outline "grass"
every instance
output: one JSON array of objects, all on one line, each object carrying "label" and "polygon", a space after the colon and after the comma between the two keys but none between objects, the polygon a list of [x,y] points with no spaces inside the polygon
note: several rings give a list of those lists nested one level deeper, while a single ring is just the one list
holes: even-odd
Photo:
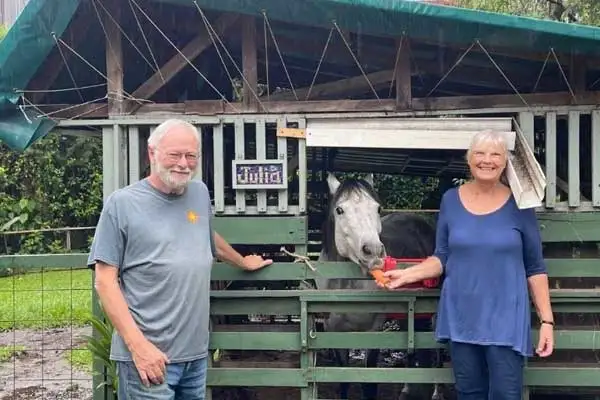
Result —
[{"label": "grass", "polygon": [[92,307],[92,274],[90,270],[69,270],[65,271],[48,271],[16,275],[0,278],[0,330],[32,328],[53,328],[69,326],[82,326],[86,324],[91,315]]},{"label": "grass", "polygon": [[0,362],[2,362],[9,361],[12,357],[17,355],[22,352],[25,351],[25,346],[15,345],[13,346],[0,346]]},{"label": "grass", "polygon": [[70,363],[74,367],[83,371],[87,373],[92,373],[93,369],[93,356],[91,352],[84,347],[66,351],[64,354],[66,361]]}]

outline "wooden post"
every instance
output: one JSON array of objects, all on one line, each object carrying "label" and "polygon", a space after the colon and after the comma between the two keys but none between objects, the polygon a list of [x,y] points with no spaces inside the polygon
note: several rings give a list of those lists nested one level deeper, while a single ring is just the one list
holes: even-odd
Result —
[{"label": "wooden post", "polygon": [[242,37],[243,74],[245,78],[243,85],[243,105],[246,110],[258,111],[258,103],[253,92],[257,94],[258,90],[257,64],[257,34],[255,18],[251,16],[244,16],[242,20],[242,27],[241,31]]},{"label": "wooden post", "polygon": [[396,82],[396,108],[399,110],[404,110],[412,108],[412,96],[411,73],[410,50],[410,43],[407,37],[397,40],[399,47],[401,42],[402,48],[401,48],[397,65],[394,74]]},{"label": "wooden post", "polygon": [[[105,15],[104,23],[107,34],[106,43],[106,68],[108,80],[107,85],[108,100],[109,110],[108,109],[109,116],[122,114],[124,110],[123,89],[124,85],[123,82],[124,76],[123,67],[122,38],[121,32],[111,18]],[[112,14],[115,21],[119,22],[121,19],[121,7],[118,2],[113,0],[109,3],[107,8]]]}]

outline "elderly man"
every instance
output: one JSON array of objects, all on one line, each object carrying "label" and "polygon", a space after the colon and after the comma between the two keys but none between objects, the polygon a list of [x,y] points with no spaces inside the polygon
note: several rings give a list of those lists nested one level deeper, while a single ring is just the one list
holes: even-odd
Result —
[{"label": "elderly man", "polygon": [[180,399],[195,400],[204,399],[209,337],[209,302],[210,274],[214,256],[250,272],[273,263],[258,256],[241,256],[218,234],[212,231],[211,220],[212,212],[208,189],[203,182],[192,179],[199,162],[199,133],[193,125],[181,120],[167,120],[155,129],[148,141],[148,150],[151,164],[151,173],[147,178],[112,193],[106,200],[97,226],[88,261],[89,266],[94,267],[96,272],[95,287],[106,313],[116,330],[112,340],[111,359],[118,362],[119,386],[119,399]]}]

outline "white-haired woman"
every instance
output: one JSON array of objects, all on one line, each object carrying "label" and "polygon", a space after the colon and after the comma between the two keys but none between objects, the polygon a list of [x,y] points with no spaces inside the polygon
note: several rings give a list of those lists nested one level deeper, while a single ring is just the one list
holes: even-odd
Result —
[{"label": "white-haired woman", "polygon": [[553,315],[550,302],[548,279],[543,255],[539,228],[534,209],[518,209],[510,189],[503,181],[509,154],[503,134],[485,131],[475,135],[467,152],[467,159],[472,179],[459,187],[448,190],[442,197],[437,227],[436,249],[433,255],[421,263],[410,268],[386,272],[391,281],[387,288],[393,289],[429,278],[444,276],[436,324],[436,339],[449,345],[458,400],[521,400],[524,359],[533,355],[534,346],[531,338],[529,288],[539,318],[540,336],[535,352],[542,357],[549,356],[553,350]]}]

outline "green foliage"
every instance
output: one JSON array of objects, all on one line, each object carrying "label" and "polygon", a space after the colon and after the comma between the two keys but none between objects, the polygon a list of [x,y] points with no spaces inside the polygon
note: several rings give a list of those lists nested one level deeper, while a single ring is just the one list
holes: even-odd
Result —
[{"label": "green foliage", "polygon": [[600,8],[597,0],[529,0],[525,1],[521,0],[457,0],[457,5],[462,7],[494,12],[525,16],[543,19],[549,19],[567,22],[577,22],[581,24],[593,25],[597,26],[600,25]]},{"label": "green foliage", "polygon": [[[65,227],[94,226],[99,215],[102,205],[102,154],[101,139],[94,138],[70,137],[50,134],[22,153],[10,150],[5,144],[0,142],[0,230],[22,230]],[[64,252],[64,243],[48,234],[38,233],[19,236],[10,236],[8,242],[11,252],[29,253]]]},{"label": "green foliage", "polygon": [[94,360],[99,360],[106,370],[106,374],[100,373],[96,370],[96,374],[101,375],[104,379],[96,389],[105,386],[114,393],[116,398],[118,387],[118,379],[116,362],[110,359],[110,355],[112,335],[114,328],[107,317],[103,310],[100,314],[93,317],[89,321],[97,335],[85,336],[87,343],[86,348],[92,353]]}]

